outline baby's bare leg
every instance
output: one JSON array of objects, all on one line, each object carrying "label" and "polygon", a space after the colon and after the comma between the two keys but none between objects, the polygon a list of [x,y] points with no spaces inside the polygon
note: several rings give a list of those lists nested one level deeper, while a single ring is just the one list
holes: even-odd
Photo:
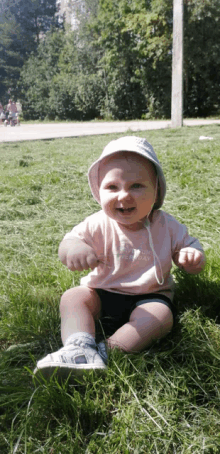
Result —
[{"label": "baby's bare leg", "polygon": [[87,287],[80,286],[80,287],[71,288],[64,293],[61,299],[60,307],[61,319],[61,336],[64,345],[67,338],[72,334],[79,332],[85,332],[91,334],[95,339],[95,322],[94,320],[98,318],[100,311],[101,307],[101,303],[98,295],[95,290],[91,289]]},{"label": "baby's bare leg", "polygon": [[129,322],[124,325],[115,332],[108,340],[108,346],[111,348],[117,347],[128,352],[137,352],[142,350],[151,344],[153,340],[159,339],[167,335],[171,331],[173,324],[173,316],[169,307],[162,303],[158,302],[153,302],[144,304],[135,308],[130,317]]}]

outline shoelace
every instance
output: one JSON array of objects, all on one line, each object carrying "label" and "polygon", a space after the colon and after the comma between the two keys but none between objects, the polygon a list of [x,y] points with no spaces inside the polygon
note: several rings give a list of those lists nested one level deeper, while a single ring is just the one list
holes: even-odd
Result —
[{"label": "shoelace", "polygon": [[[148,231],[149,237],[149,241],[151,249],[153,254],[155,270],[155,276],[157,281],[159,285],[163,285],[164,281],[162,269],[160,261],[155,251],[153,242],[150,228],[150,224],[148,219],[147,218],[144,225]],[[160,274],[162,277],[161,281],[158,277],[157,270],[157,263],[158,263]]]},{"label": "shoelace", "polygon": [[92,348],[96,348],[96,346],[92,344],[90,344],[86,342],[85,342],[79,338],[77,338],[75,339],[67,344],[67,345],[63,348],[68,347],[72,345],[83,348],[87,348],[88,347]]}]

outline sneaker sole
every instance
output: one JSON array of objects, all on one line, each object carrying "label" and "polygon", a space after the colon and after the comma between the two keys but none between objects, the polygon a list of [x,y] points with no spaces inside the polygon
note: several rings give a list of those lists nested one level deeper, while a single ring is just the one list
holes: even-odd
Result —
[{"label": "sneaker sole", "polygon": [[57,378],[57,379],[66,380],[69,378],[70,382],[74,381],[74,377],[77,378],[81,377],[90,371],[95,371],[96,373],[105,371],[108,367],[105,365],[96,365],[86,364],[78,365],[72,364],[74,365],[69,365],[56,363],[56,365],[46,364],[42,368],[37,366],[34,370],[34,378],[40,379],[42,377],[47,380],[53,376]]}]

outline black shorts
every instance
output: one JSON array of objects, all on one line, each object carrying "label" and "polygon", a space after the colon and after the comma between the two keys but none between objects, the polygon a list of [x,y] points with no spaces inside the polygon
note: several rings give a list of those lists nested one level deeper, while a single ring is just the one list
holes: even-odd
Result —
[{"label": "black shorts", "polygon": [[[103,334],[106,336],[110,336],[118,329],[123,325],[128,322],[131,314],[135,308],[143,304],[154,302],[160,302],[170,308],[175,320],[175,309],[171,301],[168,297],[156,293],[152,293],[139,295],[131,295],[109,292],[104,289],[95,289],[98,294],[101,301],[101,315],[99,321],[101,324],[97,322],[98,339]],[[100,333],[100,329],[104,331],[104,333]]]}]

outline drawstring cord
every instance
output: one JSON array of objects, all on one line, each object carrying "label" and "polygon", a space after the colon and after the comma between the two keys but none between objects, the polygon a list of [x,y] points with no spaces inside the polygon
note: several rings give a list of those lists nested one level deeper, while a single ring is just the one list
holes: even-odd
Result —
[{"label": "drawstring cord", "polygon": [[[147,218],[144,225],[148,231],[149,237],[149,241],[151,249],[153,254],[155,270],[155,276],[157,281],[159,285],[163,285],[164,281],[162,269],[160,261],[154,249],[154,247],[151,233],[149,220]],[[161,277],[162,275],[162,279],[161,281],[158,277],[157,270],[157,262],[159,267],[160,273]]]}]

